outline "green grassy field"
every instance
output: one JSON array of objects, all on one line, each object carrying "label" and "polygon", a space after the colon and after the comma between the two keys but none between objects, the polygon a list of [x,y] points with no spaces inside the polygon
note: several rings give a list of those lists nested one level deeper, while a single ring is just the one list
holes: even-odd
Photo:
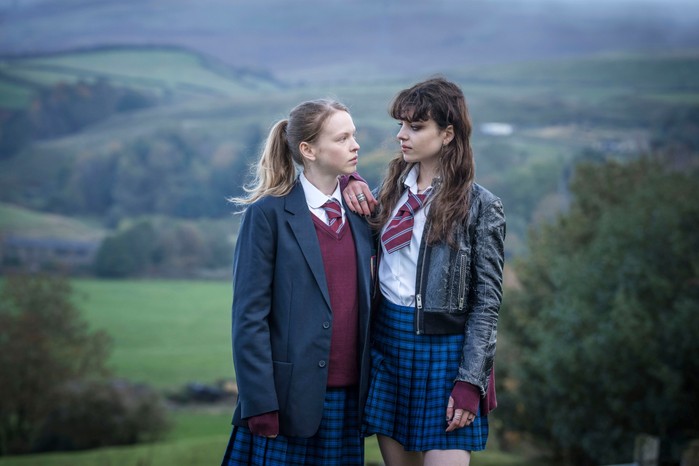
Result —
[{"label": "green grassy field", "polygon": [[[107,448],[89,452],[34,455],[24,457],[0,458],[0,465],[9,466],[193,466],[216,465],[220,463],[227,440],[227,436],[213,436],[211,437],[186,439],[178,442],[168,442],[130,447]],[[476,466],[541,466],[541,462],[495,451],[486,451],[472,455],[471,465]],[[372,448],[367,444],[365,459],[366,464],[382,464],[377,445]]]},{"label": "green grassy field", "polygon": [[[230,348],[230,284],[226,282],[204,281],[176,281],[156,280],[130,281],[74,280],[75,301],[92,328],[105,330],[112,336],[114,344],[110,365],[116,376],[148,383],[165,392],[190,381],[212,382],[220,378],[233,378]],[[193,466],[217,464],[223,453],[228,438],[233,405],[177,409],[172,412],[173,428],[162,442],[144,445],[108,448],[76,453],[58,453],[0,458],[1,466],[94,466]],[[522,456],[498,452],[493,438],[491,450],[474,455],[473,465],[527,466],[533,462]],[[366,461],[371,463],[381,461],[375,437],[367,439]]]},{"label": "green grassy field", "polygon": [[[105,448],[90,451],[71,453],[54,453],[0,458],[0,465],[6,466],[199,466],[219,464],[227,443],[230,426],[230,414],[204,414],[203,413],[179,413],[174,416],[175,426],[169,437],[164,441],[151,444]],[[475,466],[541,466],[541,461],[518,454],[503,453],[490,446],[488,450],[473,454],[471,464]],[[375,437],[368,437],[365,444],[365,463],[370,464],[381,464],[381,457]]]},{"label": "green grassy field", "polygon": [[[75,453],[56,453],[0,458],[0,465],[5,466],[202,466],[219,464],[228,440],[228,426],[225,434],[212,433],[203,434],[198,431],[193,432],[193,435],[152,444],[107,448]],[[474,453],[471,462],[472,466],[542,466],[541,461],[520,455],[504,453],[492,448],[483,452]],[[371,437],[366,440],[365,460],[366,464],[382,464],[381,457],[375,437]],[[184,428],[196,428],[202,424],[201,419],[187,419],[183,417],[177,421]],[[209,416],[205,424],[219,423],[228,422],[229,416],[223,417]]]},{"label": "green grassy field", "polygon": [[230,323],[231,286],[228,282],[160,281],[117,281],[77,280],[74,287],[79,296],[77,303],[84,311],[93,328],[106,330],[114,340],[113,353],[110,365],[116,375],[147,383],[162,389],[175,389],[191,381],[210,383],[222,378],[233,378],[233,368],[231,360]]}]

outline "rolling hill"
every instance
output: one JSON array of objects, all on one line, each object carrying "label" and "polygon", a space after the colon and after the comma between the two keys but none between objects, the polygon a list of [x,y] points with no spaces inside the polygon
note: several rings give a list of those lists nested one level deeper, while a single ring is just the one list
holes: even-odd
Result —
[{"label": "rolling hill", "polygon": [[[18,89],[12,96],[0,98],[2,103],[22,101],[18,95],[63,83],[93,82],[100,79],[118,87],[127,87],[156,96],[156,105],[110,116],[73,133],[36,141],[11,157],[0,160],[0,200],[27,208],[80,217],[101,218],[104,226],[132,215],[170,215],[196,218],[226,215],[231,211],[224,198],[238,194],[267,129],[301,99],[331,96],[346,102],[352,109],[361,146],[360,170],[373,185],[378,182],[389,157],[394,154],[393,123],[385,113],[394,92],[412,81],[395,79],[339,84],[295,84],[225,66],[188,50],[139,46],[57,54],[4,61],[0,67],[0,87]],[[461,84],[467,97],[475,129],[472,142],[476,151],[478,180],[503,198],[508,212],[508,239],[510,251],[521,251],[524,235],[530,223],[549,217],[566,204],[565,181],[578,157],[586,151],[600,151],[626,157],[645,151],[661,121],[680,109],[694,107],[699,99],[699,85],[694,78],[699,70],[699,52],[651,55],[607,55],[581,59],[454,67],[445,75]],[[515,128],[509,136],[490,135],[480,130],[487,122],[503,122]]]}]

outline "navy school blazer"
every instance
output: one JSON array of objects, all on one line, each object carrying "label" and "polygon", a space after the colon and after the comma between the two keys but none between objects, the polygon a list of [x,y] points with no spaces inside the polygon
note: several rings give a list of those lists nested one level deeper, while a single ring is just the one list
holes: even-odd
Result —
[{"label": "navy school blazer", "polygon": [[[332,323],[332,314],[326,278],[318,239],[301,184],[298,180],[289,194],[282,197],[267,196],[248,206],[243,216],[236,245],[234,259],[232,320],[233,357],[239,391],[238,400],[232,423],[245,427],[247,418],[275,410],[279,411],[280,435],[310,438],[319,429],[327,383]],[[371,231],[365,220],[345,207],[346,218],[353,234],[357,259],[360,377],[359,390],[360,416],[367,392],[370,360],[369,330],[370,324],[370,290],[375,250]]]}]

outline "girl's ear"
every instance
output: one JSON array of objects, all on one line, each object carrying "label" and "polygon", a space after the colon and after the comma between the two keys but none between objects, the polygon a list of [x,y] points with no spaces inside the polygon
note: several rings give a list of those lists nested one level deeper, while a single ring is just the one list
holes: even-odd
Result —
[{"label": "girl's ear", "polygon": [[304,141],[299,144],[299,150],[303,158],[306,159],[310,161],[315,161],[316,158],[315,151],[312,145]]},{"label": "girl's ear", "polygon": [[442,131],[443,141],[443,146],[447,145],[453,140],[454,136],[454,132],[453,125],[449,125]]}]

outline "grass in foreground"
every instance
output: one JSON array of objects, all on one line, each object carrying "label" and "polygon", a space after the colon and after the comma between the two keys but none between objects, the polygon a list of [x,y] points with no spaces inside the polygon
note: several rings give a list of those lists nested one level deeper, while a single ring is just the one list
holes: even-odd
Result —
[{"label": "grass in foreground", "polygon": [[[92,451],[76,453],[62,453],[20,456],[0,458],[0,465],[5,466],[169,466],[199,466],[220,464],[228,439],[228,435],[219,435],[170,441],[153,444],[126,447],[106,448]],[[538,461],[530,460],[514,455],[493,451],[486,451],[472,455],[472,466],[528,466],[541,465]],[[367,464],[382,464],[380,454],[374,437],[367,439],[365,460]]]},{"label": "grass in foreground", "polygon": [[75,299],[93,329],[103,329],[112,336],[114,344],[110,365],[116,376],[147,383],[162,389],[176,389],[191,381],[210,383],[222,378],[234,378],[231,352],[230,319],[231,285],[227,282],[170,280],[125,281],[78,280],[73,282],[76,292],[85,299]]}]

